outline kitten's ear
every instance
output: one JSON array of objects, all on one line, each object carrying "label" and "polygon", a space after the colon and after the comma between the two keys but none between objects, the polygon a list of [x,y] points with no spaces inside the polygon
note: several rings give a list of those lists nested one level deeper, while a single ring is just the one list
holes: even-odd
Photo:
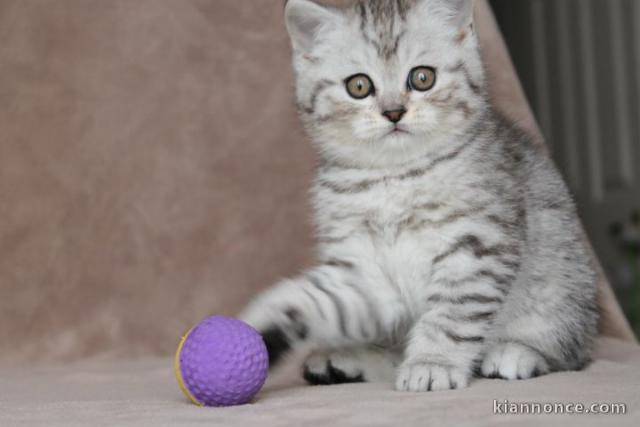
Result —
[{"label": "kitten's ear", "polygon": [[474,10],[475,0],[450,0],[448,1],[453,9],[454,17],[454,21],[460,30],[465,30],[469,28],[473,25],[474,14]]},{"label": "kitten's ear", "polygon": [[334,12],[310,0],[287,0],[285,8],[285,14],[286,24],[292,43],[294,50],[300,53],[308,53],[311,49],[316,38],[321,30],[336,19]]}]

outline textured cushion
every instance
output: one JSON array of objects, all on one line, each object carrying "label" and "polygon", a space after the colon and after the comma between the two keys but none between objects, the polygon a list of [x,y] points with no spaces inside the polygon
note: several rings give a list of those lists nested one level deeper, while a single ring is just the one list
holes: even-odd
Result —
[{"label": "textured cushion", "polygon": [[[297,376],[285,375],[270,382],[251,405],[228,408],[201,408],[188,403],[179,390],[173,374],[171,360],[157,360],[110,364],[86,364],[57,369],[21,370],[0,370],[0,426],[43,425],[52,427],[87,426],[182,426],[203,425],[233,427],[262,426],[303,426],[307,427],[350,426],[441,426],[526,425],[535,426],[550,423],[561,426],[638,425],[640,414],[640,346],[608,339],[599,341],[596,361],[586,371],[554,374],[524,381],[480,380],[473,382],[469,389],[421,394],[409,394],[392,391],[390,384],[365,384],[311,387],[300,385]],[[628,411],[627,415],[494,415],[494,399],[500,401],[550,403],[626,403]]]}]

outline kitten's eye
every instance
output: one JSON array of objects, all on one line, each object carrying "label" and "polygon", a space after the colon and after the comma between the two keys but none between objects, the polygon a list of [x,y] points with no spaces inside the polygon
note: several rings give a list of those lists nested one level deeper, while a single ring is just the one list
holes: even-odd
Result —
[{"label": "kitten's eye", "polygon": [[358,74],[351,77],[346,80],[346,87],[349,95],[356,99],[362,99],[366,98],[371,95],[374,91],[374,86],[371,80],[367,75],[363,74]]},{"label": "kitten's eye", "polygon": [[408,84],[411,89],[422,92],[427,91],[433,88],[436,82],[436,72],[432,67],[420,66],[422,67],[417,67],[412,70],[409,75]]}]

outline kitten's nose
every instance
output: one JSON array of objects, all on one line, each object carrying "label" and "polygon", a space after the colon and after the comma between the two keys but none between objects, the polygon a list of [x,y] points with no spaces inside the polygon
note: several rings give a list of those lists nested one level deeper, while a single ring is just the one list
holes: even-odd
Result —
[{"label": "kitten's nose", "polygon": [[387,119],[394,123],[398,123],[403,117],[406,113],[408,111],[404,108],[400,108],[398,109],[385,111],[383,114]]}]

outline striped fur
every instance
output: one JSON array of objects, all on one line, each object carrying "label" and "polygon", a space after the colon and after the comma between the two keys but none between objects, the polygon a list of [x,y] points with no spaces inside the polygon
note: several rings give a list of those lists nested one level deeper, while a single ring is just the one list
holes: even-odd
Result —
[{"label": "striped fur", "polygon": [[[597,323],[595,275],[584,244],[572,200],[554,164],[521,131],[494,111],[488,100],[485,77],[472,24],[471,0],[359,0],[347,9],[326,8],[308,0],[289,0],[286,7],[287,23],[292,38],[300,113],[322,160],[312,190],[318,241],[318,265],[296,278],[283,281],[255,299],[241,315],[264,334],[274,365],[288,351],[306,344],[319,350],[306,365],[305,376],[310,382],[323,383],[378,379],[393,371],[398,390],[421,391],[466,387],[473,372],[510,379],[523,378],[558,370],[581,369],[589,360]],[[421,65],[437,70],[437,84],[428,92],[410,91],[406,84],[409,71]],[[343,81],[358,72],[368,74],[375,86],[375,94],[361,101],[349,97]],[[399,123],[404,132],[392,132],[394,125],[381,112],[400,107],[408,110]]]}]

